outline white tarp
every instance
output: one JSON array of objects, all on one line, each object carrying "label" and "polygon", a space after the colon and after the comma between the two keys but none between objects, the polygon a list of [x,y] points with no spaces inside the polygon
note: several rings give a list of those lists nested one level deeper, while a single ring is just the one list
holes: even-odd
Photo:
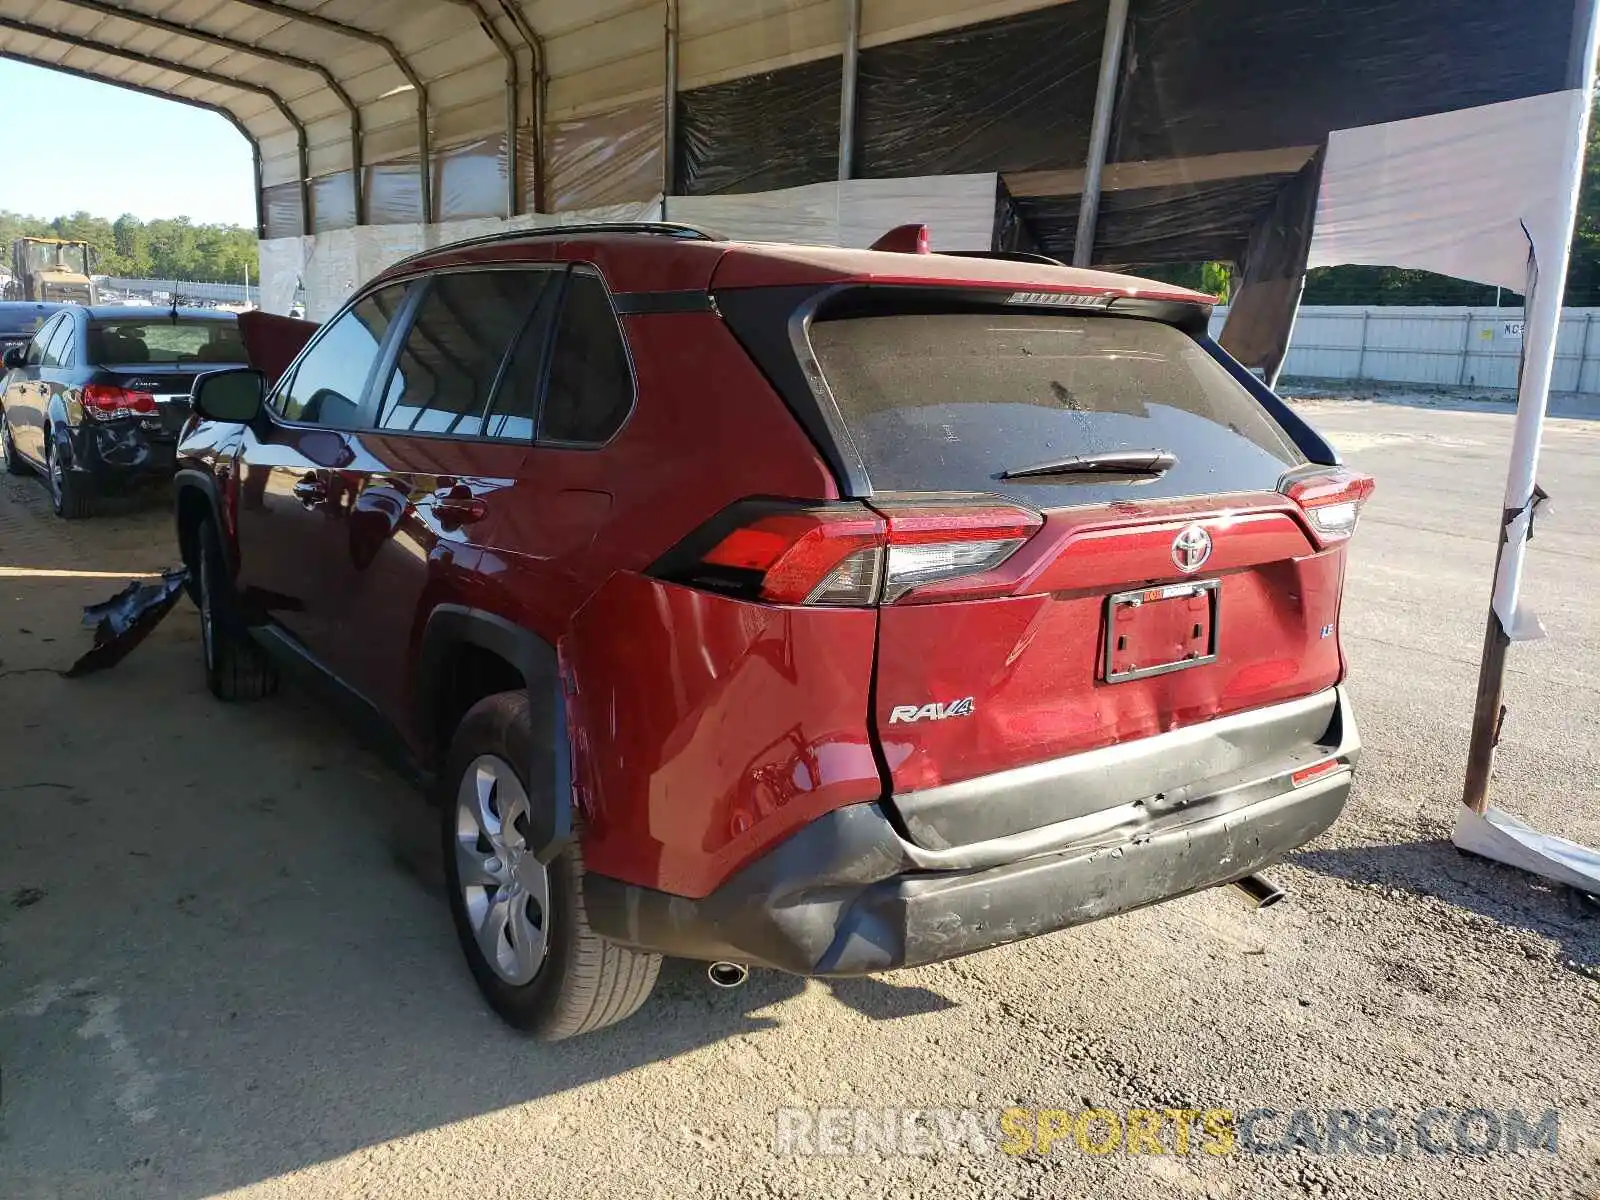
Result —
[{"label": "white tarp", "polygon": [[1526,286],[1530,236],[1543,247],[1567,239],[1566,191],[1571,137],[1584,112],[1586,93],[1575,89],[1395,122],[1334,131],[1329,138],[1308,265],[1312,267],[1350,264],[1418,268],[1522,291]]},{"label": "white tarp", "polygon": [[1452,842],[1461,849],[1564,884],[1590,895],[1600,895],[1600,853],[1569,840],[1542,833],[1493,806],[1482,816],[1464,807],[1458,810]]},{"label": "white tarp", "polygon": [[325,320],[361,285],[397,261],[428,248],[508,230],[601,222],[660,220],[660,197],[649,201],[553,214],[528,214],[512,219],[484,218],[426,225],[408,224],[369,226],[330,231],[315,235],[262,240],[260,247],[261,308],[268,311],[286,315],[302,290],[307,318]]},{"label": "white tarp", "polygon": [[767,192],[690,197],[673,195],[665,200],[668,219],[704,226],[735,239],[865,248],[895,226],[911,223],[927,224],[934,250],[988,250],[992,245],[999,178],[993,172],[961,175],[890,179],[866,179],[813,184]]},{"label": "white tarp", "polygon": [[359,286],[396,261],[424,249],[505,230],[610,221],[645,221],[667,219],[702,225],[737,239],[866,247],[895,225],[927,223],[935,250],[989,249],[993,236],[998,180],[994,172],[951,176],[830,182],[755,194],[672,198],[552,214],[530,214],[511,219],[482,218],[440,224],[367,226],[307,236],[264,240],[260,248],[262,308],[286,314],[302,288],[308,319],[325,320]]}]

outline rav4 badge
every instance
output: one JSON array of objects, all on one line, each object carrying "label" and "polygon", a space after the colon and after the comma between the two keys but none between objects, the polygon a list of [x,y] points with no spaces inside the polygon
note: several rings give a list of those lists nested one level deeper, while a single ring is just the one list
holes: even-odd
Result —
[{"label": "rav4 badge", "polygon": [[972,715],[974,711],[974,697],[970,697],[943,704],[931,703],[918,707],[914,705],[896,706],[892,709],[889,723],[913,723],[925,720],[942,720],[955,717],[963,717]]}]

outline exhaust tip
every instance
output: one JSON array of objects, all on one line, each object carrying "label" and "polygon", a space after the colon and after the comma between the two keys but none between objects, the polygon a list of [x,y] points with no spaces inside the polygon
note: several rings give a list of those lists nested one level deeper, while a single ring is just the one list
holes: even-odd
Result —
[{"label": "exhaust tip", "polygon": [[725,961],[712,962],[707,969],[707,977],[714,986],[724,989],[738,988],[747,981],[749,973],[748,967],[743,964]]},{"label": "exhaust tip", "polygon": [[1286,893],[1279,885],[1264,875],[1253,874],[1233,882],[1231,886],[1238,890],[1251,906],[1260,909],[1272,906],[1285,899]]}]

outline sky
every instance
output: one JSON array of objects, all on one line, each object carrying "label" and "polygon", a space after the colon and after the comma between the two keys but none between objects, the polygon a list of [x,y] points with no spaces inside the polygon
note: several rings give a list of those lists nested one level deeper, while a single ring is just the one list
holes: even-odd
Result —
[{"label": "sky", "polygon": [[[0,60],[0,113],[7,114],[10,128],[0,160],[0,209],[47,219],[81,210],[113,220],[127,211],[144,220],[188,216],[195,222],[254,226],[252,153],[247,142],[222,116],[173,102],[31,66]],[[16,114],[31,113],[36,121],[46,112],[57,127],[73,131],[66,140],[30,136],[27,126],[15,120]]]}]

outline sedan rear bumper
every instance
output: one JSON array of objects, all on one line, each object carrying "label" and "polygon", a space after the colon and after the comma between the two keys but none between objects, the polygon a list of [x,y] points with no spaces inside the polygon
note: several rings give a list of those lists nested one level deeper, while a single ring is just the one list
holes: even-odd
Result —
[{"label": "sedan rear bumper", "polygon": [[71,469],[88,477],[95,494],[111,494],[149,483],[170,480],[175,469],[177,441],[163,431],[147,429],[137,417],[105,422],[89,422],[68,431],[72,446]]},{"label": "sedan rear bumper", "polygon": [[[1152,797],[1097,814],[1071,839],[1073,821],[1057,823],[1048,849],[1024,849],[1011,861],[994,862],[995,848],[981,844],[955,848],[973,866],[944,869],[929,863],[929,852],[903,838],[879,804],[853,805],[822,816],[701,900],[679,897],[593,875],[584,878],[585,901],[592,928],[614,942],[676,956],[760,964],[804,975],[854,975],[942,960],[1084,923],[1236,880],[1274,863],[1327,829],[1338,817],[1349,795],[1360,742],[1341,687],[1320,754],[1308,761],[1334,764],[1297,787],[1293,777],[1309,765],[1304,753],[1202,786],[1198,782],[1179,798]],[[1261,712],[1263,722],[1282,718],[1270,709]]]}]

